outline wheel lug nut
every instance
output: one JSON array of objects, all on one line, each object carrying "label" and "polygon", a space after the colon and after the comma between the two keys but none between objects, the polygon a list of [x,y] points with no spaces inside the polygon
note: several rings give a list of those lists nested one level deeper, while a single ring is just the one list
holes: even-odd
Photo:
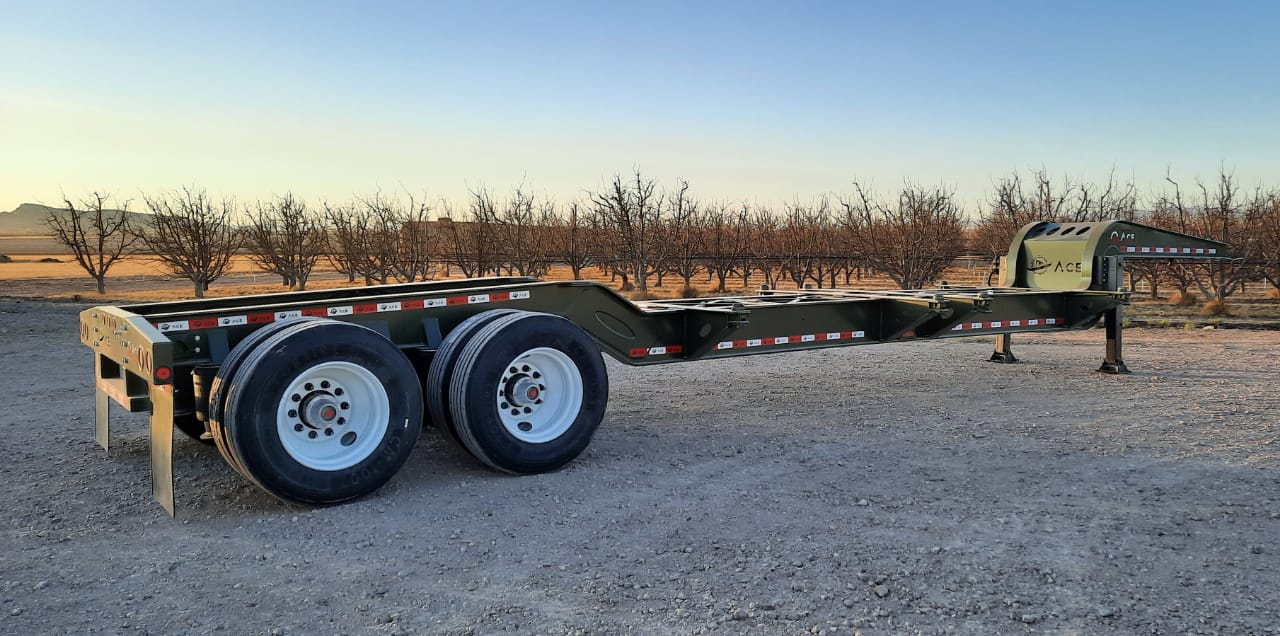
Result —
[{"label": "wheel lug nut", "polygon": [[337,396],[340,396],[344,394],[344,390],[340,387],[336,388],[335,389],[333,393]]},{"label": "wheel lug nut", "polygon": [[340,425],[345,425],[346,423],[346,419],[341,417],[340,416],[337,420],[337,424]]},{"label": "wheel lug nut", "polygon": [[292,409],[291,408],[288,412],[288,417],[297,417],[298,414],[296,410]]},{"label": "wheel lug nut", "polygon": [[294,429],[295,431],[300,432],[303,430],[304,426],[300,423],[299,424],[295,424]]},{"label": "wheel lug nut", "polygon": [[532,373],[531,377],[535,379],[539,379],[542,375],[540,373],[536,371]]},{"label": "wheel lug nut", "polygon": [[530,367],[527,365],[523,365],[522,367],[522,371],[527,372],[529,372],[530,371]]},{"label": "wheel lug nut", "polygon": [[500,404],[500,408],[505,409],[510,408],[510,405],[506,402],[505,401]]},{"label": "wheel lug nut", "polygon": [[335,433],[334,432],[332,428],[326,428],[324,432],[325,436],[331,436]]},{"label": "wheel lug nut", "polygon": [[535,401],[535,404],[542,404],[543,401],[540,399],[539,399]]},{"label": "wheel lug nut", "polygon": [[292,395],[291,396],[291,400],[294,402],[300,402],[301,398],[298,394],[294,394]]},{"label": "wheel lug nut", "polygon": [[342,402],[340,405],[341,409],[346,410],[350,408],[350,406],[348,402]]},{"label": "wheel lug nut", "polygon": [[328,389],[330,386],[330,382],[328,381],[322,381],[320,386],[324,389]]},{"label": "wheel lug nut", "polygon": [[525,414],[527,414],[531,413],[532,410],[531,407],[524,407],[523,411],[524,411]]},{"label": "wheel lug nut", "polygon": [[520,410],[515,408],[514,407],[511,411],[512,415],[517,415],[517,417],[520,413]]},{"label": "wheel lug nut", "polygon": [[307,391],[313,391],[315,386],[311,383],[306,383],[303,388]]},{"label": "wheel lug nut", "polygon": [[317,437],[317,433],[313,430],[308,432],[308,436],[310,439],[314,439]]},{"label": "wheel lug nut", "polygon": [[517,368],[513,366],[514,367],[510,367],[509,372],[513,374],[518,373],[518,369]]}]

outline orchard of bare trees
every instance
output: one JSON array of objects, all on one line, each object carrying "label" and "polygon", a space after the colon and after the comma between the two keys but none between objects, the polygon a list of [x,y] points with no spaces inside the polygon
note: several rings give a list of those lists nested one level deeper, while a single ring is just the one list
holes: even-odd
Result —
[{"label": "orchard of bare trees", "polygon": [[886,278],[903,289],[933,286],[962,254],[991,259],[1005,253],[1016,231],[1029,221],[1133,220],[1229,243],[1234,260],[1178,263],[1130,261],[1131,276],[1154,294],[1171,289],[1183,298],[1224,301],[1250,284],[1280,286],[1280,190],[1245,186],[1225,170],[1210,180],[1166,178],[1156,191],[1143,196],[1133,184],[1112,176],[1100,184],[1054,177],[1040,170],[1000,178],[984,206],[967,212],[950,189],[909,183],[885,192],[854,181],[846,191],[787,203],[778,208],[702,198],[687,180],[660,182],[637,171],[614,176],[576,200],[557,201],[523,186],[504,192],[477,186],[463,201],[432,200],[424,195],[380,192],[343,201],[310,203],[289,193],[243,206],[195,187],[143,197],[147,213],[128,213],[128,203],[99,193],[65,205],[48,219],[50,235],[70,249],[102,293],[110,266],[126,256],[153,259],[160,267],[190,282],[197,298],[229,270],[237,256],[248,258],[261,271],[279,276],[284,288],[303,290],[316,270],[329,267],[354,284],[375,285],[456,276],[546,276],[553,266],[566,267],[575,280],[592,271],[641,298],[664,286],[674,295],[696,296],[695,283],[706,281],[719,293],[754,282],[797,288],[851,286],[869,274]]}]

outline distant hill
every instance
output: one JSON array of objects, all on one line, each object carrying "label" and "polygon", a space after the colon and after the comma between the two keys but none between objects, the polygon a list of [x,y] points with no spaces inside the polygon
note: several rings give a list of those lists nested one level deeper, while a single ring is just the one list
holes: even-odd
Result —
[{"label": "distant hill", "polygon": [[45,205],[33,203],[23,203],[13,210],[8,212],[0,212],[0,236],[44,236],[49,233],[45,222],[50,213],[60,214],[61,210]]}]

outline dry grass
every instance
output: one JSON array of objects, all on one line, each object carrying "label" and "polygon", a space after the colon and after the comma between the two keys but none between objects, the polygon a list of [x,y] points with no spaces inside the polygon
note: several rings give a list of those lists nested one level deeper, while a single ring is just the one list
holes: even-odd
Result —
[{"label": "dry grass", "polygon": [[1185,292],[1179,291],[1172,296],[1169,302],[1170,305],[1181,307],[1191,307],[1197,305],[1199,301],[1197,297],[1194,293],[1189,291]]},{"label": "dry grass", "polygon": [[1228,307],[1221,299],[1216,298],[1202,305],[1200,313],[1204,316],[1231,316]]},{"label": "dry grass", "polygon": [[1264,297],[1268,300],[1280,300],[1280,288],[1274,287],[1269,287]]}]

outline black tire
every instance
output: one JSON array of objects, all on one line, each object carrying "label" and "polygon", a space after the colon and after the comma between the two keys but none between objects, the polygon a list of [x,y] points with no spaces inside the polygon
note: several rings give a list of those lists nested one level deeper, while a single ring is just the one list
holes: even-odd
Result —
[{"label": "black tire", "polygon": [[305,317],[272,323],[258,329],[245,338],[232,349],[219,367],[209,389],[210,397],[207,416],[207,422],[213,442],[225,460],[235,470],[247,479],[253,480],[241,466],[227,439],[224,421],[226,394],[230,386],[230,381],[251,351],[270,337],[288,328],[301,324],[322,319]]},{"label": "black tire", "polygon": [[[280,499],[312,504],[331,504],[364,496],[385,484],[406,463],[421,429],[423,410],[421,390],[412,364],[395,345],[377,332],[356,324],[322,320],[283,329],[255,347],[234,374],[226,396],[224,424],[230,448],[252,480]],[[304,413],[313,399],[323,402],[326,422],[308,421]],[[334,377],[334,388],[320,378]],[[341,391],[343,381],[349,388]]]},{"label": "black tire", "polygon": [[476,331],[494,320],[517,311],[512,309],[494,309],[470,316],[448,333],[433,357],[427,374],[423,379],[423,391],[429,417],[434,426],[444,432],[465,450],[449,409],[449,384],[462,349]]},{"label": "black tire", "polygon": [[[520,312],[491,321],[474,334],[464,346],[452,375],[450,390],[453,420],[465,447],[479,460],[495,469],[516,474],[531,474],[553,471],[570,462],[585,450],[603,418],[608,397],[607,373],[598,347],[584,331],[564,318],[548,314]],[[516,382],[530,382],[527,398],[545,397],[552,413],[564,412],[566,416],[551,418],[544,428],[555,436],[533,442],[522,437],[537,435],[539,431],[522,428],[527,422],[519,422],[521,434],[498,412]],[[525,373],[530,371],[519,361],[533,359],[528,356],[551,356],[562,361],[565,369],[576,370],[577,379],[563,382],[566,386],[555,386],[550,371],[544,377],[547,384],[541,387]],[[575,391],[571,383],[577,383],[581,394],[576,406],[573,400],[564,400],[564,407],[552,407],[553,393],[568,395]],[[535,419],[540,415],[521,416]]]}]

